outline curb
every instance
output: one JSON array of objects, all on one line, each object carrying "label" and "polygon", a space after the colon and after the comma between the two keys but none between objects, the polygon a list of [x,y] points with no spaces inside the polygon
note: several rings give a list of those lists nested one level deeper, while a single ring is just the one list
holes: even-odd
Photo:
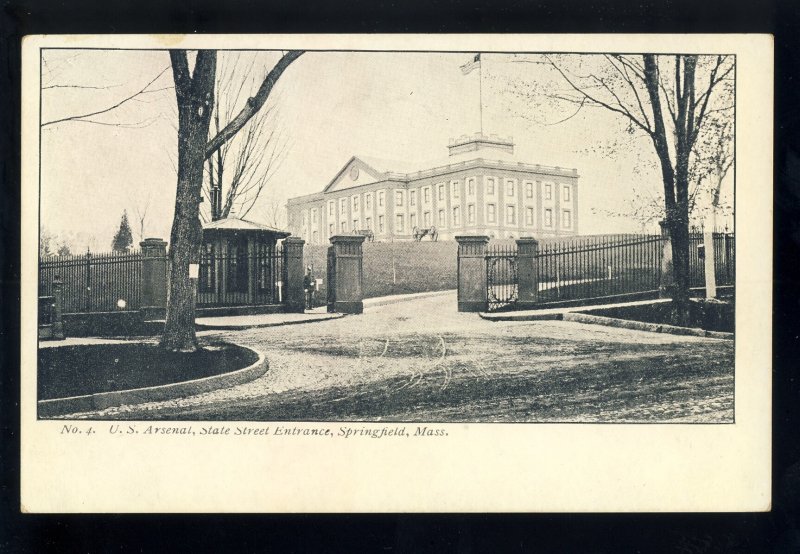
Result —
[{"label": "curb", "polygon": [[522,315],[516,315],[512,313],[508,313],[507,315],[498,315],[495,313],[490,314],[483,312],[478,312],[479,317],[485,320],[494,322],[499,321],[532,321],[555,320],[560,320],[565,319],[565,312],[549,313],[542,313],[538,314],[534,313]]},{"label": "curb", "polygon": [[197,331],[216,330],[243,330],[257,328],[263,328],[312,323],[338,319],[343,317],[347,314],[335,313],[326,317],[305,319],[267,323],[243,324],[204,324],[196,322],[195,325]]},{"label": "curb", "polygon": [[599,316],[573,312],[563,314],[562,320],[581,323],[602,325],[621,328],[644,331],[677,335],[694,336],[727,340],[734,340],[734,334],[726,332],[709,331],[698,328],[694,328],[682,327],[664,324],[657,324]]},{"label": "curb", "polygon": [[107,392],[55,399],[37,401],[39,418],[48,418],[73,413],[99,410],[129,404],[138,404],[148,402],[170,400],[230,387],[252,381],[266,373],[269,368],[269,363],[264,354],[248,347],[237,345],[255,352],[260,356],[254,364],[236,371],[188,381],[163,385],[118,391]]}]

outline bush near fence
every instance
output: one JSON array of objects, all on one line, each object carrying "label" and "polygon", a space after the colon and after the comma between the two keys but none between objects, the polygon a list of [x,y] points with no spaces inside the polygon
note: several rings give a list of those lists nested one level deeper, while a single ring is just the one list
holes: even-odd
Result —
[{"label": "bush near fence", "polygon": [[[456,241],[422,241],[418,242],[405,241],[401,242],[364,242],[363,247],[363,282],[365,299],[390,295],[428,292],[453,289],[457,288],[457,254],[458,246]],[[325,305],[327,301],[327,245],[305,245],[304,250],[304,265],[313,267],[314,277],[323,279],[323,283],[315,297],[315,305]]]}]

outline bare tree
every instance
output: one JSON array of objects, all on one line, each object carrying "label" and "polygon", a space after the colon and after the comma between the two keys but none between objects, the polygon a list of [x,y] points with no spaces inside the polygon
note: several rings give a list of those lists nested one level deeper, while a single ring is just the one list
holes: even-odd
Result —
[{"label": "bare tree", "polygon": [[143,241],[146,237],[145,232],[148,213],[151,203],[151,193],[148,191],[146,195],[141,194],[142,191],[136,191],[137,198],[129,200],[133,208],[133,212],[135,216],[136,230],[138,236],[139,242]]},{"label": "bare tree", "polygon": [[715,113],[709,119],[708,125],[714,132],[705,133],[698,141],[698,150],[697,162],[693,166],[692,180],[695,184],[690,207],[690,212],[698,206],[697,200],[701,195],[707,197],[702,210],[696,210],[701,212],[700,217],[709,216],[711,228],[716,228],[718,217],[727,206],[722,206],[721,195],[724,182],[734,163],[733,146],[733,117],[720,117]]},{"label": "bare tree", "polygon": [[39,251],[40,257],[59,256],[66,256],[72,254],[68,241],[64,236],[60,236],[45,227],[40,228],[39,245]]},{"label": "bare tree", "polygon": [[[241,133],[221,146],[206,162],[206,175],[203,188],[204,195],[209,201],[209,214],[211,221],[235,215],[242,218],[250,212],[282,160],[287,145],[281,138],[275,117],[277,102],[270,102],[244,126]],[[258,54],[251,55],[249,61],[238,52],[221,55],[216,80],[217,98],[212,119],[212,133],[219,133],[234,116],[249,93],[255,89],[263,78],[258,77],[255,67]]]},{"label": "bare tree", "polygon": [[283,202],[276,198],[271,198],[261,203],[260,217],[268,225],[278,229],[285,228],[287,224],[286,219],[286,203],[284,200]]},{"label": "bare tree", "polygon": [[660,169],[663,193],[665,221],[672,238],[672,251],[675,283],[671,292],[678,322],[684,324],[688,320],[689,292],[689,212],[693,189],[699,183],[703,145],[714,142],[714,136],[724,141],[729,140],[713,122],[715,115],[732,114],[732,87],[735,62],[733,56],[717,55],[603,55],[543,55],[532,58],[521,58],[514,61],[543,65],[555,74],[558,87],[544,91],[546,96],[557,103],[570,108],[570,113],[558,122],[571,119],[587,108],[598,108],[619,116],[626,124],[627,133],[644,136],[651,145]]},{"label": "bare tree", "polygon": [[169,350],[188,352],[197,350],[195,330],[195,297],[189,274],[189,264],[198,259],[202,234],[199,205],[202,200],[203,177],[205,161],[237,134],[264,105],[278,79],[289,65],[302,55],[303,51],[290,51],[284,54],[262,81],[256,93],[245,102],[243,108],[218,132],[209,141],[209,130],[215,102],[215,83],[217,52],[213,50],[199,50],[195,57],[193,71],[189,67],[188,51],[184,50],[170,50],[178,111],[178,151],[176,203],[170,242],[169,255],[171,261],[166,319],[161,345]]}]

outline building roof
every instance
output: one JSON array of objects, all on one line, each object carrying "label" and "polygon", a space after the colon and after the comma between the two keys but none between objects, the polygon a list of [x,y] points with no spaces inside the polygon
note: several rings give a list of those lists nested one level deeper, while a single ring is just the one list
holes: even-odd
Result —
[{"label": "building roof", "polygon": [[[533,172],[574,178],[578,177],[577,169],[547,166],[527,163],[515,154],[513,139],[479,133],[471,135],[464,135],[456,139],[451,139],[448,145],[449,156],[425,162],[414,162],[393,160],[354,154],[322,191],[322,195],[329,192],[360,187],[386,181],[408,182],[419,179],[477,166]],[[294,201],[303,202],[319,198],[319,193],[289,199],[290,205]]]},{"label": "building roof", "polygon": [[370,156],[357,155],[353,157],[359,159],[380,173],[401,173],[399,174],[411,173],[420,169],[420,164],[418,163],[414,164],[402,161],[374,157]]},{"label": "building roof", "polygon": [[244,231],[267,232],[283,236],[289,236],[291,233],[266,225],[239,218],[229,217],[203,224],[203,230],[217,230]]}]

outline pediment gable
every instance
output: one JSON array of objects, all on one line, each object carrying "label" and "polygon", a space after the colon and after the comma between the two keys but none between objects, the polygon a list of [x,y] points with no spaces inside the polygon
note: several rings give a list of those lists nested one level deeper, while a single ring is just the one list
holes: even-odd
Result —
[{"label": "pediment gable", "polygon": [[382,181],[386,178],[385,174],[354,155],[343,168],[325,188],[322,192],[328,192],[350,188]]}]

